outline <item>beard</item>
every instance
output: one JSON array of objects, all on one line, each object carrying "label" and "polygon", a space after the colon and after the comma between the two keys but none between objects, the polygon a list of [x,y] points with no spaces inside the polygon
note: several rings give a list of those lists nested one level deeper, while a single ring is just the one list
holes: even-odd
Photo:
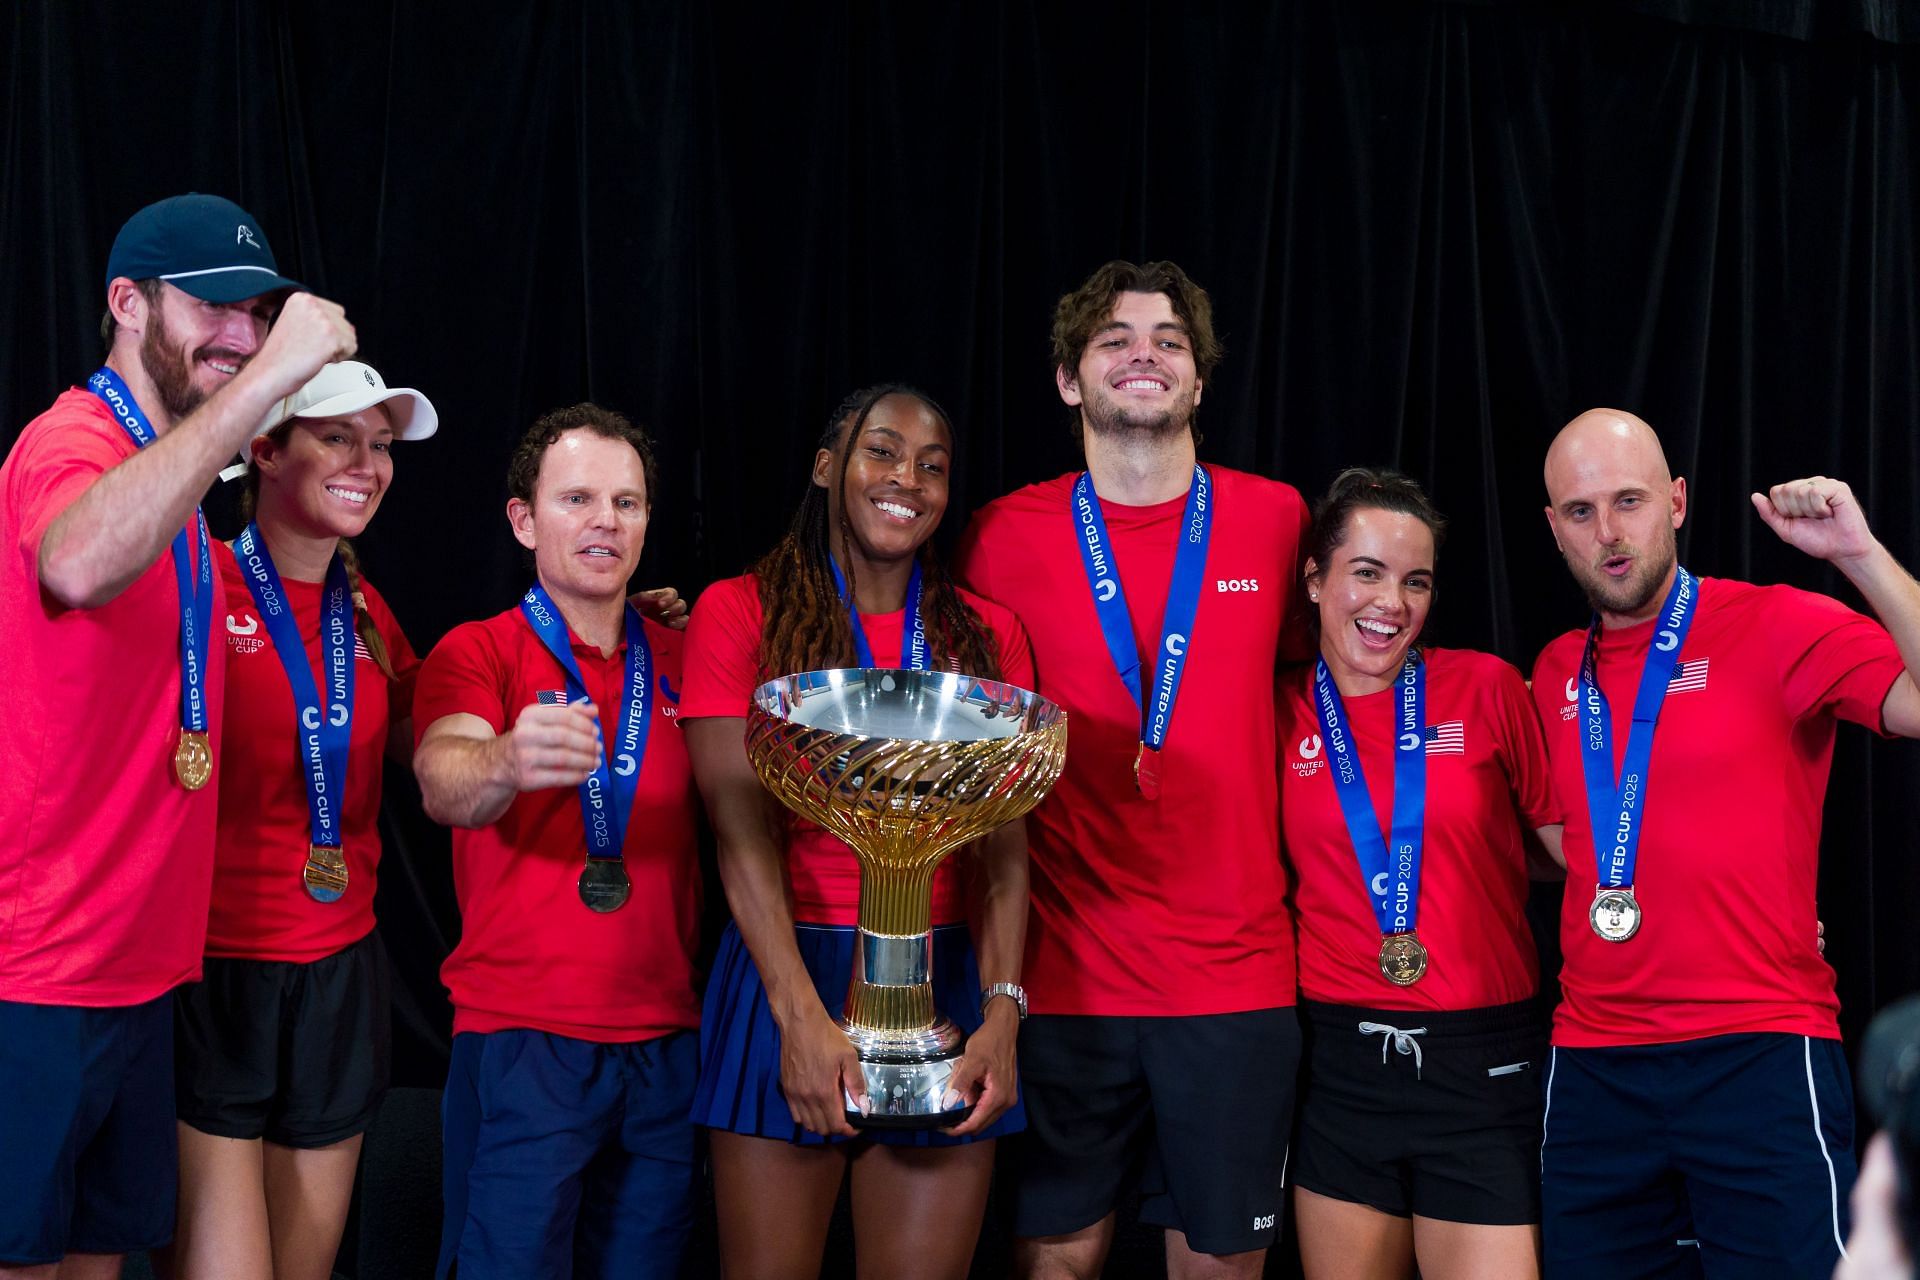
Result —
[{"label": "beard", "polygon": [[142,336],[139,356],[143,370],[154,387],[165,412],[176,423],[192,413],[208,398],[208,393],[194,383],[192,364],[178,349],[166,324],[162,309],[157,306],[151,309],[149,321]]},{"label": "beard", "polygon": [[1105,386],[1089,388],[1090,394],[1083,394],[1081,410],[1087,429],[1096,435],[1113,440],[1149,442],[1183,434],[1190,430],[1195,398],[1191,390],[1183,391],[1165,410],[1131,410],[1116,400]]},{"label": "beard", "polygon": [[1606,576],[1603,570],[1593,566],[1585,566],[1575,569],[1575,575],[1593,608],[1602,613],[1630,616],[1639,614],[1653,605],[1664,589],[1667,576],[1677,564],[1677,546],[1673,530],[1663,525],[1663,534],[1647,554],[1637,557],[1633,571],[1624,579],[1616,580]]}]

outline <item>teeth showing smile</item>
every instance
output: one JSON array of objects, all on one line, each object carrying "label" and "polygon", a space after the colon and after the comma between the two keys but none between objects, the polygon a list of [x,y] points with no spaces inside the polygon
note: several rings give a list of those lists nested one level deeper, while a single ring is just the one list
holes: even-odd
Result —
[{"label": "teeth showing smile", "polygon": [[1119,384],[1119,389],[1124,390],[1147,391],[1166,391],[1166,384],[1156,379],[1144,378],[1136,378],[1124,381]]},{"label": "teeth showing smile", "polygon": [[217,372],[230,376],[237,374],[239,370],[239,365],[212,360],[207,360],[208,365]]},{"label": "teeth showing smile", "polygon": [[1377,619],[1365,618],[1358,618],[1355,625],[1360,629],[1369,633],[1389,638],[1398,634],[1401,628]]},{"label": "teeth showing smile", "polygon": [[331,486],[327,486],[326,491],[333,496],[357,505],[364,504],[368,499],[369,495],[365,493]]},{"label": "teeth showing smile", "polygon": [[614,557],[615,553],[609,548],[598,546],[594,546],[583,549],[583,554],[594,557],[609,558]]},{"label": "teeth showing smile", "polygon": [[905,520],[912,520],[918,518],[919,512],[901,504],[877,499],[873,504],[884,513],[895,518]]}]

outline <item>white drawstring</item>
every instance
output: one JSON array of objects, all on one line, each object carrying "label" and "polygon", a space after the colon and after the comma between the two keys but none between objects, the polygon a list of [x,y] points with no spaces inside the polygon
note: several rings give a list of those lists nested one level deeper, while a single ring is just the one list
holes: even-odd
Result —
[{"label": "white drawstring", "polygon": [[1382,1064],[1386,1064],[1389,1047],[1404,1055],[1414,1056],[1416,1068],[1416,1080],[1420,1079],[1423,1057],[1420,1045],[1414,1037],[1426,1034],[1426,1027],[1403,1030],[1391,1025],[1362,1020],[1357,1026],[1362,1036],[1378,1033],[1383,1035],[1382,1048]]}]

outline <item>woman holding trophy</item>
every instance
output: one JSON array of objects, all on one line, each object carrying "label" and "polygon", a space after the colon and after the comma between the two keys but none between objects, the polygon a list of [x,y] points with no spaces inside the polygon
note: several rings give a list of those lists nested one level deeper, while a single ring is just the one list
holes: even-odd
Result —
[{"label": "woman holding trophy", "polygon": [[1299,1244],[1309,1280],[1411,1277],[1416,1267],[1428,1278],[1538,1275],[1540,1126],[1546,1046],[1544,1018],[1536,1006],[1537,962],[1524,910],[1528,885],[1527,829],[1553,850],[1559,835],[1535,710],[1519,672],[1490,654],[1416,647],[1434,598],[1436,555],[1445,524],[1416,483],[1398,473],[1355,468],[1341,473],[1317,508],[1304,575],[1318,628],[1319,660],[1282,676],[1278,696],[1284,845],[1295,877],[1299,986],[1307,1049],[1294,1163]]},{"label": "woman holding trophy", "polygon": [[955,440],[946,414],[923,393],[885,384],[852,394],[831,416],[811,462],[809,483],[787,535],[746,575],[717,583],[701,596],[691,624],[681,715],[696,777],[717,834],[719,869],[733,916],[717,955],[703,1015],[702,1072],[692,1118],[709,1128],[722,1261],[728,1275],[816,1276],[839,1189],[850,1173],[856,1245],[863,1274],[965,1275],[985,1209],[995,1138],[1024,1126],[1015,1077],[1015,1041],[1025,1002],[1018,981],[1028,903],[1024,824],[1012,821],[936,869],[932,881],[932,984],[936,1007],[969,1035],[946,1098],[971,1114],[945,1129],[863,1127],[882,1116],[866,1091],[860,1059],[838,1019],[853,967],[860,870],[852,850],[821,828],[789,814],[761,783],[744,744],[751,699],[761,683],[791,673],[850,668],[925,668],[1032,686],[1027,636],[1011,613],[955,587],[929,544],[946,510]]}]

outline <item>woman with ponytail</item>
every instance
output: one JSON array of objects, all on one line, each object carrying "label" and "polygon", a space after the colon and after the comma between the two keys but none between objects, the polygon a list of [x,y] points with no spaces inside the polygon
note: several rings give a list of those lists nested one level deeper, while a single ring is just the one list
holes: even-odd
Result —
[{"label": "woman with ponytail", "polygon": [[813,456],[808,483],[787,535],[746,575],[717,583],[700,597],[691,626],[681,714],[695,773],[717,836],[719,868],[732,914],[708,987],[694,1120],[709,1128],[723,1268],[728,1276],[817,1276],[839,1188],[850,1175],[855,1237],[863,1275],[965,1276],[984,1212],[996,1138],[1025,1125],[1017,1100],[1014,1047],[1023,1003],[1018,987],[1027,905],[1025,824],[1012,823],[944,862],[933,883],[935,1003],[970,1036],[952,1086],[975,1110],[949,1131],[861,1130],[848,1121],[846,1098],[862,1101],[862,1077],[852,1046],[838,1024],[850,973],[860,874],[853,853],[823,830],[792,816],[761,786],[744,750],[744,727],[752,689],[777,675],[830,668],[911,666],[917,648],[927,666],[1033,687],[1026,635],[1011,613],[956,587],[930,545],[947,507],[955,441],[950,419],[929,397],[903,386],[883,385],[856,392],[832,413]]},{"label": "woman with ponytail", "polygon": [[1424,646],[1444,522],[1416,482],[1396,472],[1355,468],[1341,473],[1316,508],[1304,578],[1319,643],[1319,660],[1281,675],[1278,694],[1282,835],[1293,878],[1305,1058],[1292,1166],[1299,1247],[1307,1280],[1403,1280],[1417,1273],[1430,1279],[1538,1276],[1540,1130],[1546,1045],[1534,945],[1525,917],[1531,835],[1557,854],[1559,830],[1535,708],[1518,670],[1490,654]]},{"label": "woman with ponytail", "polygon": [[362,1138],[386,1089],[389,1067],[388,975],[373,916],[383,756],[404,763],[411,756],[410,707],[418,659],[381,596],[362,579],[348,539],[364,531],[392,481],[391,443],[433,435],[438,417],[424,395],[387,387],[372,367],[344,360],[327,366],[276,410],[249,447],[243,505],[249,524],[230,549],[216,552],[230,612],[214,622],[216,656],[224,652],[228,679],[215,866],[204,980],[177,993],[175,1028],[181,1182],[171,1271],[175,1277],[266,1276],[286,1280],[329,1277],[346,1218]]}]

